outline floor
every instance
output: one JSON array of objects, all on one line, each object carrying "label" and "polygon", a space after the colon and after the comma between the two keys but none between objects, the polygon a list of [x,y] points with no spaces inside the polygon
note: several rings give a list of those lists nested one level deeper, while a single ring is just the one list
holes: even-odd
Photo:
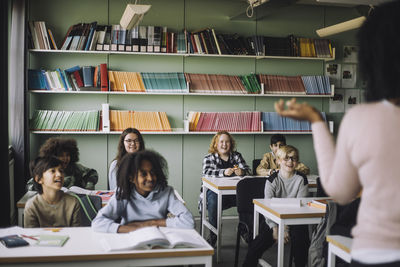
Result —
[{"label": "floor", "polygon": [[[218,264],[216,261],[216,256],[214,253],[213,260],[213,267],[232,267],[234,266],[236,235],[237,218],[231,218],[227,219],[223,219],[222,236],[222,245],[220,251],[220,261]],[[271,266],[276,266],[277,250],[277,246],[275,245],[272,247],[263,254],[263,259]],[[243,261],[245,257],[247,250],[247,245],[241,241],[239,257],[239,262],[238,266],[242,266]],[[285,246],[285,266],[287,266],[288,254],[289,247]],[[200,227],[199,220],[196,220],[196,228],[198,231]],[[207,231],[205,237],[209,236]]]}]

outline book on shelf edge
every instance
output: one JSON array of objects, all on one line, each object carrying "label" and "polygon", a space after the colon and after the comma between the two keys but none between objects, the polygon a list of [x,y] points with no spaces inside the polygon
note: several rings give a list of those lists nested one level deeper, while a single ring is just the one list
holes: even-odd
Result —
[{"label": "book on shelf edge", "polygon": [[187,247],[201,247],[205,246],[204,241],[199,235],[193,235],[193,231],[190,229],[184,229],[150,226],[152,227],[145,227],[126,234],[104,234],[99,237],[101,245],[105,251],[112,251],[136,249],[142,248],[146,249],[158,247],[164,248]]},{"label": "book on shelf edge", "polygon": [[107,68],[107,64],[103,63],[101,64],[100,65],[100,77],[101,91],[109,91],[108,82]]}]

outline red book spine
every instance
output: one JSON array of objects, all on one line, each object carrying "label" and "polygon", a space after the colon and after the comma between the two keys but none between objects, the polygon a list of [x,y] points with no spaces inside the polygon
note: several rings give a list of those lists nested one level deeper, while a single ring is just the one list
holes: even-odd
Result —
[{"label": "red book spine", "polygon": [[101,64],[100,65],[100,73],[101,87],[101,91],[109,91],[108,83],[107,68],[107,64],[103,63]]},{"label": "red book spine", "polygon": [[81,75],[80,74],[78,70],[77,70],[73,72],[73,74],[76,80],[79,87],[84,87],[84,86]]}]

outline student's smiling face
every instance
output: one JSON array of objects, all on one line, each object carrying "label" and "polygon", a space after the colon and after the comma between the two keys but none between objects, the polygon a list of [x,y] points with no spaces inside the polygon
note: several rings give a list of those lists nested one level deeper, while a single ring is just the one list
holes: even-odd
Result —
[{"label": "student's smiling face", "polygon": [[295,152],[290,152],[292,153],[288,153],[284,158],[280,159],[278,159],[280,166],[280,170],[289,173],[293,173],[298,163],[298,157]]},{"label": "student's smiling face", "polygon": [[157,182],[157,178],[154,173],[153,170],[152,164],[147,160],[143,160],[139,169],[137,176],[131,180],[135,185],[136,189],[137,192],[143,196],[147,196],[155,187]]},{"label": "student's smiling face", "polygon": [[218,140],[217,146],[218,154],[223,155],[229,155],[231,151],[231,141],[228,135],[224,134],[221,134]]},{"label": "student's smiling face", "polygon": [[57,191],[61,189],[63,185],[64,181],[64,172],[62,166],[56,166],[58,167],[53,167],[46,170],[40,178],[38,177],[35,178],[38,183],[42,185],[43,189],[52,189]]},{"label": "student's smiling face", "polygon": [[132,153],[136,152],[140,149],[140,145],[138,136],[134,133],[130,133],[126,135],[124,139],[124,146],[127,153]]}]

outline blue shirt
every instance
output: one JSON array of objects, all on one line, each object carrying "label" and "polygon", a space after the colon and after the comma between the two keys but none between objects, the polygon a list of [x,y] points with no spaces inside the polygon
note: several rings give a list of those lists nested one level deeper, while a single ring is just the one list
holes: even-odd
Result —
[{"label": "blue shirt", "polygon": [[[143,221],[157,219],[166,219],[166,226],[176,228],[194,228],[194,220],[192,215],[190,212],[182,202],[178,200],[174,193],[174,189],[168,185],[162,191],[158,185],[147,197],[141,196],[133,187],[130,199],[125,199],[117,200],[115,193],[111,198],[108,204],[99,211],[96,217],[92,222],[92,229],[97,232],[101,232],[116,233],[120,225],[123,225],[135,221]],[[173,216],[167,218],[167,213],[171,213]],[[114,222],[121,217],[121,223]]]}]

